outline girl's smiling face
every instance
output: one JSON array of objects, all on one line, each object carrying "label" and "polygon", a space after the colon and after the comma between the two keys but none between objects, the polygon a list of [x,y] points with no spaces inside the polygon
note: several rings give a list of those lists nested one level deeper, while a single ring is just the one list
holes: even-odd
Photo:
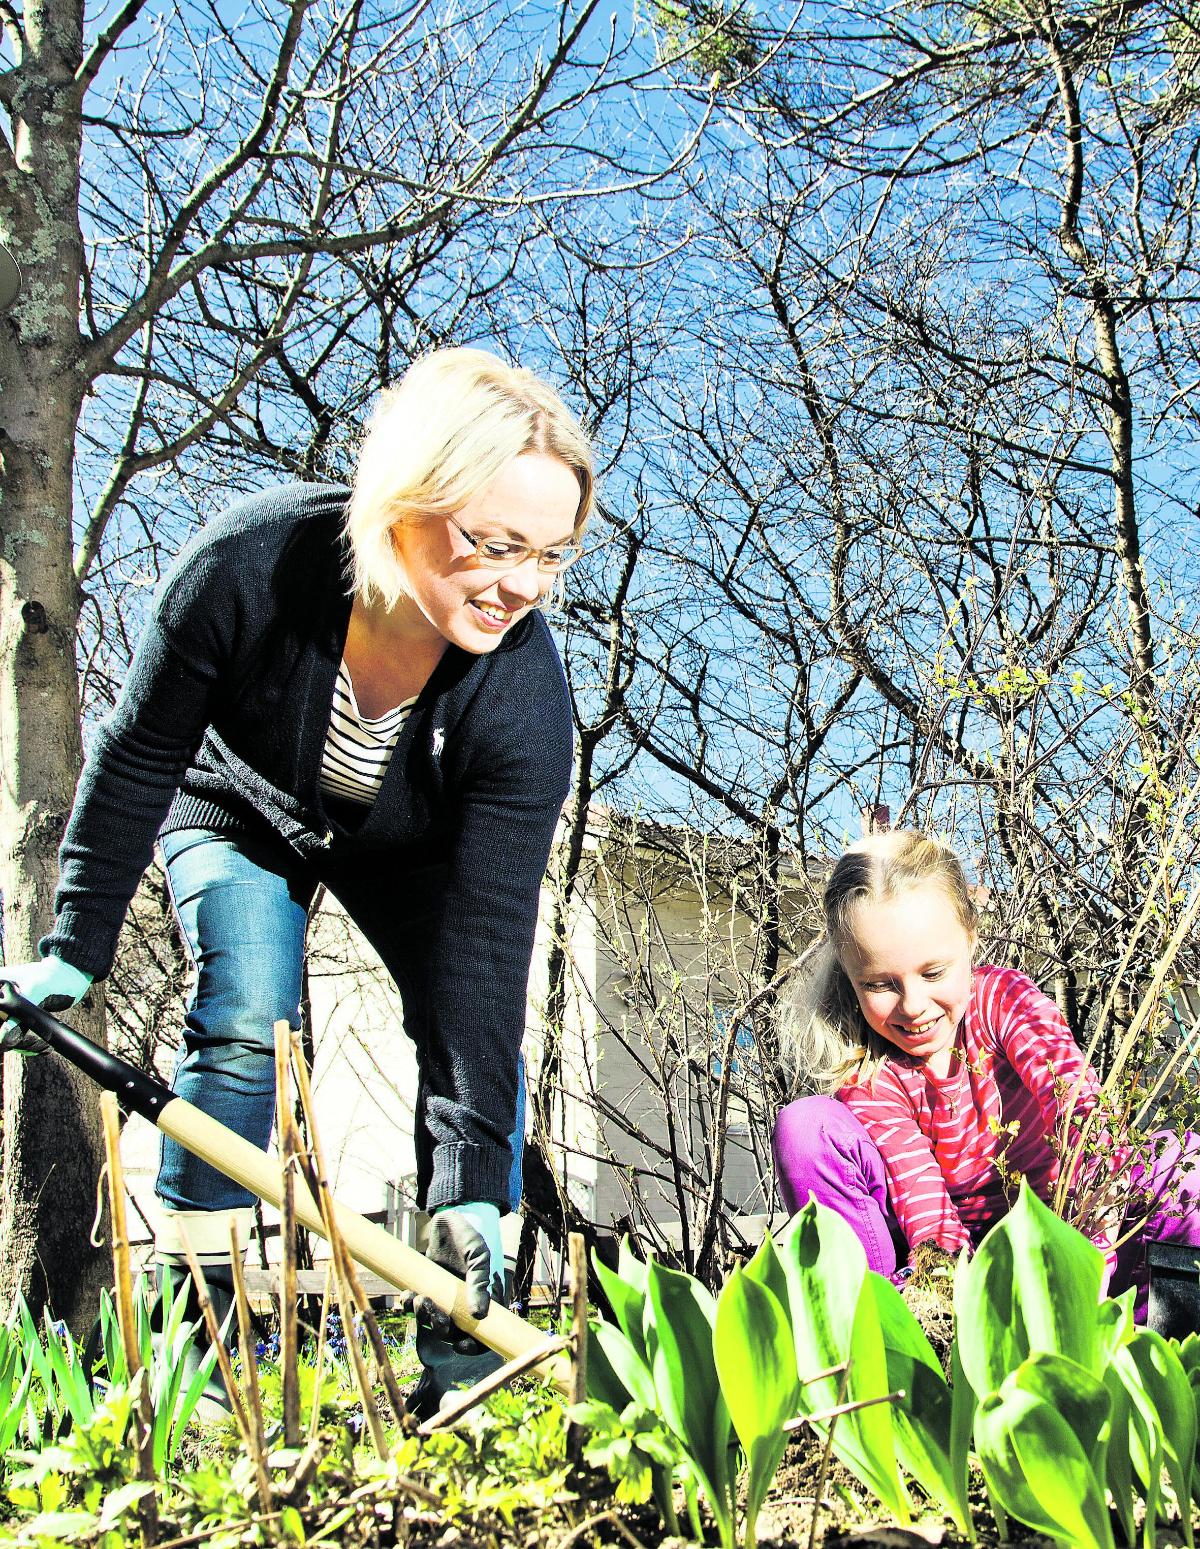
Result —
[{"label": "girl's smiling face", "polygon": [[852,910],[852,936],[839,953],[839,961],[855,992],[863,1016],[872,1031],[915,1059],[930,1063],[934,1074],[944,1075],[948,1069],[950,1052],[971,994],[975,937],[962,925],[952,899],[942,887],[931,882],[908,890],[898,897],[860,902]]}]

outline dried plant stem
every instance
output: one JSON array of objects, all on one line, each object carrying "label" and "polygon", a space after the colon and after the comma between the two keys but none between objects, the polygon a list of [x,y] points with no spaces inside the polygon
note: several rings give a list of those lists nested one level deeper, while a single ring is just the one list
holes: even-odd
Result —
[{"label": "dried plant stem", "polygon": [[205,1278],[193,1251],[184,1225],[181,1220],[178,1225],[182,1245],[210,1342],[216,1353],[217,1361],[242,1442],[255,1464],[256,1483],[262,1511],[270,1513],[270,1488],[262,1456],[258,1449],[242,1396],[235,1380],[227,1348],[224,1343],[208,1291]]},{"label": "dried plant stem", "polygon": [[906,1398],[906,1391],[901,1389],[888,1394],[849,1403],[842,1403],[832,1408],[807,1415],[796,1417],[784,1423],[783,1430],[791,1434],[807,1425],[814,1425],[835,1420],[842,1415],[851,1413],[883,1403],[896,1403]]},{"label": "dried plant stem", "polygon": [[520,1355],[488,1375],[472,1387],[455,1396],[439,1410],[438,1414],[423,1422],[418,1429],[418,1435],[428,1436],[455,1423],[492,1393],[551,1356],[571,1346],[571,1336],[559,1335],[548,1339],[546,1343]]},{"label": "dried plant stem", "polygon": [[291,1035],[291,1061],[303,1110],[309,1129],[311,1174],[310,1186],[321,1214],[330,1247],[335,1286],[346,1341],[367,1424],[379,1457],[386,1462],[390,1453],[380,1413],[371,1386],[354,1326],[356,1305],[350,1283],[351,1267],[350,1258],[338,1227],[326,1171],[307,1068],[298,1037]]},{"label": "dried plant stem", "polygon": [[820,1371],[809,1376],[799,1379],[801,1387],[839,1375],[845,1372],[848,1362],[843,1362],[830,1368]]},{"label": "dried plant stem", "polygon": [[397,1422],[404,1431],[415,1430],[416,1424],[407,1407],[376,1317],[364,1292],[353,1261],[343,1247],[346,1277],[356,1306],[367,1334],[378,1371]]},{"label": "dried plant stem", "polygon": [[603,1525],[613,1526],[631,1549],[646,1549],[641,1541],[622,1521],[617,1513],[610,1510],[593,1515],[572,1529],[554,1545],[554,1549],[570,1549],[570,1546],[589,1533],[594,1534],[596,1529]]},{"label": "dried plant stem", "polygon": [[[587,1349],[588,1333],[587,1310],[587,1264],[585,1240],[582,1234],[573,1231],[569,1234],[568,1243],[571,1284],[571,1335],[572,1363],[570,1400],[572,1404],[582,1404],[587,1398]],[[566,1442],[567,1457],[575,1465],[581,1464],[585,1439],[583,1428],[576,1421],[569,1421]]]},{"label": "dried plant stem", "polygon": [[266,1429],[263,1418],[251,1319],[245,1285],[243,1265],[243,1250],[238,1237],[236,1216],[230,1222],[231,1267],[249,1414],[253,1433],[256,1470],[261,1470],[260,1497],[265,1486],[264,1510],[270,1510],[271,1491],[267,1464]]},{"label": "dried plant stem", "polygon": [[[102,1092],[100,1104],[106,1152],[117,1316],[131,1387],[143,1376],[138,1388],[136,1406],[136,1446],[139,1479],[156,1482],[153,1454],[153,1436],[149,1389],[144,1376],[135,1320],[127,1220],[125,1205],[126,1193],[120,1153],[120,1121],[117,1100],[112,1092]],[[154,1492],[150,1492],[139,1501],[139,1518],[144,1542],[152,1545],[157,1535],[157,1504]]]},{"label": "dried plant stem", "polygon": [[321,1393],[325,1361],[327,1327],[333,1291],[333,1266],[330,1260],[326,1268],[326,1278],[322,1303],[321,1317],[314,1366],[314,1384],[309,1426],[309,1445],[315,1443],[319,1429]]},{"label": "dried plant stem", "polygon": [[297,1149],[289,1079],[291,1028],[285,1018],[274,1023],[276,1087],[276,1132],[282,1172],[281,1179],[280,1350],[284,1445],[289,1448],[298,1446],[300,1437],[300,1413],[298,1375],[298,1317],[295,1195],[295,1172]]},{"label": "dried plant stem", "polygon": [[[836,1417],[831,1420],[823,1449],[818,1476],[814,1490],[814,1505],[810,1525],[808,1549],[815,1549],[817,1533],[831,1458],[834,1432],[836,1421]],[[838,1407],[844,1403],[852,1363],[848,1360],[842,1369],[838,1391]]]}]

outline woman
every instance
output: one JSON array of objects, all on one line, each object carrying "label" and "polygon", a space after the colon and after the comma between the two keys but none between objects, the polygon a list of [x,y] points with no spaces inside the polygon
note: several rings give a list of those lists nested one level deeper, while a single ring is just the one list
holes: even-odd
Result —
[{"label": "woman", "polygon": [[[274,1109],[273,1022],[298,1019],[306,913],[318,883],[338,897],[396,981],[420,1065],[416,1128],[419,1203],[435,1215],[429,1252],[467,1277],[477,1317],[502,1271],[498,1216],[509,1207],[525,1000],[540,882],[571,772],[571,716],[561,664],[539,609],[574,556],[594,498],[590,445],[551,387],[479,350],[449,349],[424,357],[382,401],[362,446],[353,488],[291,485],[243,500],[201,531],[166,577],[114,712],[97,734],[65,834],[54,925],[40,944],[41,960],[3,972],[22,994],[52,1009],[73,1003],[110,968],[125,911],[160,835],[172,897],[197,973],[173,1089],[262,1147],[268,1144]],[[178,1263],[180,1223],[217,1282],[228,1275],[229,1214],[250,1204],[246,1192],[166,1139],[156,1188],[165,1209],[158,1256]],[[430,1410],[447,1383],[473,1375],[425,1330],[426,1373],[416,1407]]]}]

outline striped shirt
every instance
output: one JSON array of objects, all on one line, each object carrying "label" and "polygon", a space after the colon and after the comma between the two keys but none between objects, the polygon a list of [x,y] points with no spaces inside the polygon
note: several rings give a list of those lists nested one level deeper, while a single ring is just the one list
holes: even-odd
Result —
[{"label": "striped shirt", "polygon": [[[889,1054],[869,1084],[849,1083],[836,1094],[863,1124],[883,1157],[891,1206],[909,1245],[932,1240],[951,1252],[976,1242],[1012,1204],[1020,1174],[1043,1200],[1050,1198],[1060,1169],[1049,1139],[1058,1127],[1062,1105],[1085,1062],[1058,1007],[1023,973],[986,965],[975,970],[970,1000],[956,1036],[949,1075],[939,1080],[921,1062],[898,1052]],[[1074,1108],[1080,1120],[1094,1105],[1099,1083],[1089,1066]]]},{"label": "striped shirt", "polygon": [[415,695],[376,718],[366,718],[359,710],[348,668],[343,660],[339,668],[333,694],[330,721],[322,758],[320,785],[322,793],[363,805],[370,805],[378,794],[399,735],[416,701]]}]

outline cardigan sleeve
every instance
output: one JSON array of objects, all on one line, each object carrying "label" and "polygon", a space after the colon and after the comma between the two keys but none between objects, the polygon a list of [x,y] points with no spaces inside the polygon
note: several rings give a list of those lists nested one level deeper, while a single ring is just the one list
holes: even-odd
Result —
[{"label": "cardigan sleeve", "polygon": [[408,944],[406,976],[417,984],[420,1012],[411,1029],[421,1048],[425,1143],[429,1149],[428,1178],[422,1180],[428,1210],[468,1200],[492,1201],[507,1210],[519,1054],[525,1026],[529,974],[542,879],[571,776],[572,728],[566,684],[552,643],[539,619],[541,669],[523,675],[503,672],[501,685],[474,702],[471,743],[459,786],[457,830],[449,858],[444,896],[426,942]]},{"label": "cardigan sleeve", "polygon": [[159,594],[138,644],[116,706],[98,730],[80,778],[61,848],[54,924],[38,946],[42,954],[53,953],[100,980],[109,972],[128,905],[151,858],[157,833],[210,720],[225,653],[215,622],[231,610],[210,606],[210,588],[222,584],[210,564],[200,566],[186,549]]},{"label": "cardigan sleeve", "polygon": [[919,1126],[909,1093],[886,1062],[868,1085],[853,1084],[843,1088],[837,1095],[857,1116],[881,1153],[885,1169],[889,1200],[909,1247],[931,1240],[952,1253],[970,1244],[970,1236],[950,1196],[930,1141]]}]

